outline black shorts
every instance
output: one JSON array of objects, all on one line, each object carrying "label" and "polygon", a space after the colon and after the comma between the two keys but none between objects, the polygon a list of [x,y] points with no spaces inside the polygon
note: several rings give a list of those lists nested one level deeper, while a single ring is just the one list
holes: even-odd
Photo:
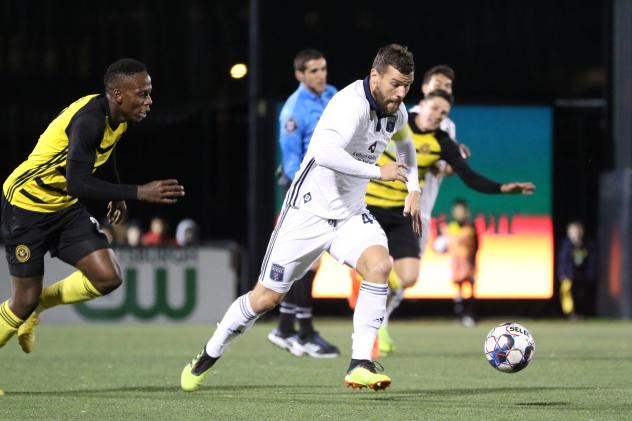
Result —
[{"label": "black shorts", "polygon": [[67,208],[51,213],[36,212],[23,209],[12,205],[7,202],[5,197],[1,194],[1,231],[11,275],[17,277],[31,277],[44,275],[44,255],[49,250],[52,257],[58,257],[65,262],[75,266],[80,259],[97,250],[110,247],[106,236],[101,231],[97,220],[91,216],[83,205],[76,203]]},{"label": "black shorts", "polygon": [[395,260],[408,257],[420,258],[420,248],[419,239],[413,230],[412,225],[412,221],[411,216],[403,217],[403,207],[391,208],[385,208],[373,206],[367,206],[367,208],[380,224],[387,237],[389,250],[390,254]]}]

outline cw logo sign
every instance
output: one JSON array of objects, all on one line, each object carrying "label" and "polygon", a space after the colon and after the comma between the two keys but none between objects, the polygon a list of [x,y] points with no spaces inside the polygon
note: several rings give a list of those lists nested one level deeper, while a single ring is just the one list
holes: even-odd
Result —
[{"label": "cw logo sign", "polygon": [[93,320],[117,320],[129,315],[141,320],[150,320],[161,314],[173,320],[180,320],[188,317],[195,308],[197,291],[197,270],[188,267],[184,271],[184,302],[179,308],[171,307],[168,302],[167,270],[163,268],[157,268],[154,273],[155,291],[154,304],[148,307],[142,307],[138,304],[139,286],[137,270],[129,267],[126,271],[125,281],[121,287],[125,296],[121,305],[114,308],[97,308],[86,303],[79,303],[75,305],[76,310],[85,318]]}]

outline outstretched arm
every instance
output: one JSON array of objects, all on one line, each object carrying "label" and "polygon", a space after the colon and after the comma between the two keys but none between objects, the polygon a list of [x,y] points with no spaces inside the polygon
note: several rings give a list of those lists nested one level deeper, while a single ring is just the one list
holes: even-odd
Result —
[{"label": "outstretched arm", "polygon": [[[101,180],[92,175],[98,147],[103,134],[104,124],[95,117],[89,116],[81,116],[71,124],[69,136],[69,147],[66,172],[68,194],[75,197],[93,199],[114,200],[137,199],[137,187],[133,185],[122,185]],[[118,178],[118,173],[114,170],[113,176]]]},{"label": "outstretched arm", "polygon": [[184,188],[178,184],[176,180],[166,180],[154,181],[141,186],[131,185],[123,185],[104,181],[94,177],[92,173],[96,157],[96,150],[100,143],[104,128],[104,122],[99,121],[98,117],[86,116],[80,116],[71,125],[69,135],[69,148],[66,171],[66,175],[68,194],[74,197],[118,201],[129,199],[135,199],[155,203],[169,204],[176,203],[178,198],[184,196]]},{"label": "outstretched arm", "polygon": [[441,157],[450,165],[467,186],[482,193],[493,194],[524,194],[528,195],[532,194],[535,188],[534,184],[530,182],[514,182],[502,184],[491,180],[474,171],[463,158],[457,145],[447,138],[439,139],[442,149]]}]

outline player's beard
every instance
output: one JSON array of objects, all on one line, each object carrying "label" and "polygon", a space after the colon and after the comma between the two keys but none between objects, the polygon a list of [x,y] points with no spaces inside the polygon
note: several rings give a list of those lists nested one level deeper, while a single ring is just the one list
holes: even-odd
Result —
[{"label": "player's beard", "polygon": [[399,103],[395,105],[397,105],[390,113],[387,107],[390,104],[396,104],[392,101],[389,101],[381,91],[379,87],[379,85],[376,85],[374,93],[376,101],[379,106],[381,111],[386,114],[392,114],[396,112],[399,105]]}]

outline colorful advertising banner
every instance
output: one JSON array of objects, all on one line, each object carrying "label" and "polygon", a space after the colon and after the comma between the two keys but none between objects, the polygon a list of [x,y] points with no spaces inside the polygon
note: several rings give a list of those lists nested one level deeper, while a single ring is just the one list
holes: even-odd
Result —
[{"label": "colorful advertising banner", "polygon": [[[468,200],[478,235],[479,247],[477,255],[474,293],[477,298],[502,299],[547,299],[553,296],[553,231],[551,215],[552,113],[552,108],[533,106],[485,106],[461,105],[454,108],[450,116],[456,123],[458,141],[467,145],[471,150],[470,166],[483,175],[499,182],[530,181],[536,185],[535,194],[530,196],[492,195],[481,194],[470,189],[455,175],[444,180],[433,213],[430,242],[422,259],[419,279],[416,285],[406,291],[406,298],[448,299],[454,297],[456,289],[451,280],[450,256],[434,251],[432,245],[437,233],[437,222],[449,219],[452,202],[458,198]],[[313,293],[317,298],[346,298],[350,292],[350,270],[325,255],[315,281]]]}]

